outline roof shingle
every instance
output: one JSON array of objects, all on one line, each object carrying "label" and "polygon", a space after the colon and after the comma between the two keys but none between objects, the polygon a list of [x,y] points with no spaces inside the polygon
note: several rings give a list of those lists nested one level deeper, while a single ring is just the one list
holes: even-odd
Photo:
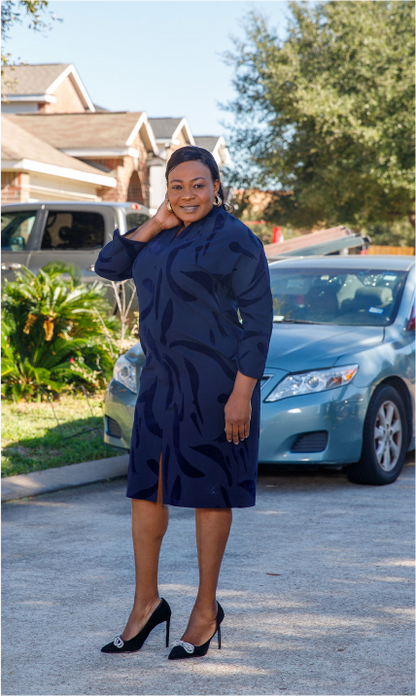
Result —
[{"label": "roof shingle", "polygon": [[212,153],[220,138],[220,136],[194,136],[196,146],[203,148],[207,150]]},{"label": "roof shingle", "polygon": [[175,131],[183,119],[183,117],[179,118],[169,118],[149,118],[149,122],[153,130],[156,139],[165,139],[170,140],[172,137]]},{"label": "roof shingle", "polygon": [[62,150],[74,148],[96,149],[103,148],[125,148],[128,139],[143,112],[104,112],[94,113],[86,112],[84,113],[62,114],[8,114],[8,118],[35,136],[48,142],[53,146]]},{"label": "roof shingle", "polygon": [[[3,67],[3,81],[5,85],[5,93],[11,96],[24,95],[36,95],[45,94],[49,88],[62,73],[67,69],[70,64],[38,64],[36,65],[25,65],[7,66]],[[12,82],[13,88],[9,87]]]},{"label": "roof shingle", "polygon": [[27,159],[51,165],[78,170],[78,171],[90,174],[108,176],[101,172],[97,172],[96,168],[82,162],[61,152],[42,140],[29,133],[7,117],[2,116],[2,123],[1,154],[4,165],[8,161],[19,161],[23,159]]},{"label": "roof shingle", "polygon": [[301,250],[307,247],[325,243],[351,236],[351,231],[345,227],[340,225],[335,227],[325,229],[310,233],[304,234],[293,239],[289,239],[282,242],[266,244],[264,246],[265,255],[269,258],[297,250],[301,253]]}]

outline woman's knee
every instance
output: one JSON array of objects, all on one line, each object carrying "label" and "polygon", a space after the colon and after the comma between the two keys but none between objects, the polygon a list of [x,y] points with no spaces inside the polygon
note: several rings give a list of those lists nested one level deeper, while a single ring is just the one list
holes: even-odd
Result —
[{"label": "woman's knee", "polygon": [[133,529],[154,536],[159,536],[163,537],[167,528],[169,514],[167,506],[160,502],[132,499],[132,523]]}]

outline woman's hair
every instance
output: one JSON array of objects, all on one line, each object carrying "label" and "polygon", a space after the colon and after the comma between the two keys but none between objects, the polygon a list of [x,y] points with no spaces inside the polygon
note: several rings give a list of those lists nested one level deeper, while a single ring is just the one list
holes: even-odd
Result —
[{"label": "woman's hair", "polygon": [[173,152],[167,164],[165,174],[166,178],[166,182],[168,182],[169,173],[178,165],[188,161],[201,161],[210,171],[213,181],[219,180],[220,186],[219,184],[218,194],[223,202],[221,207],[230,212],[233,210],[233,206],[224,201],[225,197],[221,181],[219,168],[212,154],[206,149],[194,146],[184,146]]}]

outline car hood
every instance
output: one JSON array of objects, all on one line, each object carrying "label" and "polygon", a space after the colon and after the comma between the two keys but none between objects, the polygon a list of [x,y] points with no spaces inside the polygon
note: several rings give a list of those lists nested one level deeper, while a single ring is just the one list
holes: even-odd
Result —
[{"label": "car hood", "polygon": [[382,343],[384,338],[384,327],[343,326],[310,324],[282,324],[274,324],[271,338],[266,367],[285,370],[289,372],[296,372],[309,369],[318,369],[332,366],[340,356],[360,351]]},{"label": "car hood", "polygon": [[138,342],[131,347],[130,347],[128,351],[123,355],[133,363],[145,363],[145,355],[141,346],[140,342]]}]

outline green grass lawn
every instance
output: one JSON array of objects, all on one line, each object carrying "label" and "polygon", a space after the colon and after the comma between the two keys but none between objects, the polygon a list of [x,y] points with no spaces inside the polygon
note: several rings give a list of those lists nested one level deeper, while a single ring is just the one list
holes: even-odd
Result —
[{"label": "green grass lawn", "polygon": [[[21,402],[15,403],[2,402],[2,454],[1,477],[99,459],[124,454],[124,450],[104,444],[102,439],[104,394],[88,397],[98,426],[100,430],[100,434],[95,430],[63,440],[51,407],[49,403],[31,403]],[[89,428],[93,428],[95,424],[90,412],[85,396],[67,395],[54,403],[54,408],[63,432],[64,438]]]}]

